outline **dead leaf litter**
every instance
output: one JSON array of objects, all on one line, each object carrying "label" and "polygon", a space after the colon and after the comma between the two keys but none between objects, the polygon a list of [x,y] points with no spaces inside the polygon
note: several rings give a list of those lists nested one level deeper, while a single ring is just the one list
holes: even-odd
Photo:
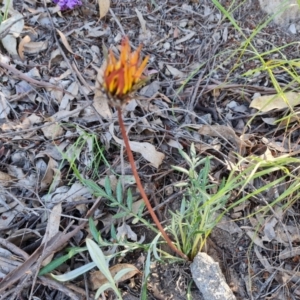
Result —
[{"label": "dead leaf litter", "polygon": [[[56,284],[46,277],[35,276],[42,266],[65,253],[67,247],[84,246],[86,237],[91,235],[86,219],[94,202],[99,206],[92,209],[93,217],[103,236],[108,239],[112,223],[116,227],[118,238],[131,240],[137,243],[150,243],[154,237],[152,230],[142,226],[129,216],[114,216],[119,212],[92,194],[83,181],[89,179],[105,189],[105,176],[109,177],[114,193],[119,175],[126,189],[131,186],[134,201],[132,205],[133,213],[138,213],[143,203],[134,182],[120,132],[116,111],[109,106],[106,96],[101,90],[102,66],[110,48],[117,57],[120,43],[125,33],[128,37],[134,50],[143,42],[143,57],[149,55],[147,74],[149,79],[123,111],[123,116],[138,170],[144,185],[150,186],[147,192],[160,217],[168,224],[170,216],[167,210],[179,208],[183,193],[173,185],[184,179],[171,169],[171,165],[183,166],[184,162],[177,149],[188,151],[192,142],[200,156],[211,156],[210,181],[221,182],[232,169],[241,172],[259,160],[269,163],[279,158],[299,158],[299,83],[291,74],[298,75],[297,59],[300,55],[295,34],[298,25],[285,32],[276,24],[270,23],[254,34],[251,42],[260,53],[264,53],[265,69],[251,51],[244,51],[242,56],[235,51],[245,45],[244,33],[248,36],[268,17],[258,7],[258,1],[246,1],[231,8],[229,1],[219,1],[229,11],[243,31],[238,31],[215,5],[216,1],[120,1],[78,2],[74,10],[64,10],[50,1],[40,2],[28,0],[24,2],[10,1],[7,19],[0,24],[1,51],[0,56],[0,271],[2,300],[11,296],[27,298],[34,284],[31,297],[49,297],[56,290],[56,299],[93,299],[96,289],[107,281],[101,272],[93,272],[84,280],[78,279],[67,285]],[[299,204],[294,193],[277,202],[265,213],[270,204],[292,186],[292,178],[299,175],[296,161],[288,166],[289,175],[274,188],[257,194],[230,210],[209,238],[206,252],[218,262],[228,284],[236,299],[287,299],[292,294],[296,300],[300,297],[299,286]],[[147,291],[149,299],[185,299],[192,275],[188,265],[156,263],[152,264]],[[112,275],[128,267],[133,270],[120,278],[118,285],[124,295],[140,296],[146,252],[138,250],[109,263]],[[285,171],[278,168],[269,174],[247,182],[243,191],[233,189],[230,195],[229,204],[239,200],[242,193],[250,193],[279,178]],[[91,261],[86,253],[78,259],[61,265],[56,271],[62,274]],[[191,289],[192,299],[204,299],[194,283]],[[274,78],[283,91],[278,97],[273,83]],[[285,58],[296,61],[295,65],[287,65]],[[269,51],[285,45],[281,52]],[[238,164],[238,157],[243,158],[243,165]],[[267,71],[272,68],[273,79]]]}]

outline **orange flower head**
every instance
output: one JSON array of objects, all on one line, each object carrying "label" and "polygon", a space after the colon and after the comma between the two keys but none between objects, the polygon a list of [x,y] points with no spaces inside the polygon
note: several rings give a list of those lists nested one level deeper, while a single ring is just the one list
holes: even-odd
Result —
[{"label": "orange flower head", "polygon": [[121,105],[128,100],[128,95],[132,92],[142,83],[145,78],[142,74],[150,57],[146,56],[143,61],[140,58],[140,54],[142,47],[142,45],[139,46],[136,51],[132,52],[130,46],[128,37],[125,37],[122,42],[121,46],[120,57],[117,61],[111,49],[109,52],[106,68],[104,72],[104,79],[103,86],[105,90],[111,98]]}]

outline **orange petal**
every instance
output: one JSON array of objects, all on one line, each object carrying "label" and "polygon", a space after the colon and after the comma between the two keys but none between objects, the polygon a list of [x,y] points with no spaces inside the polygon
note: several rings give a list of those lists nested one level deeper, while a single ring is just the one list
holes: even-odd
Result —
[{"label": "orange petal", "polygon": [[125,94],[128,92],[129,82],[130,80],[129,75],[129,71],[130,67],[128,63],[125,63],[124,68],[124,86],[122,90],[122,93]]},{"label": "orange petal", "polygon": [[125,37],[122,42],[121,53],[120,59],[121,65],[123,65],[127,62],[129,58],[130,52],[131,51],[128,37]]},{"label": "orange petal", "polygon": [[117,88],[116,95],[121,96],[122,96],[122,94],[124,87],[125,82],[123,81],[125,80],[124,77],[124,70],[123,68],[118,71],[118,79]]},{"label": "orange petal", "polygon": [[107,76],[113,71],[116,64],[116,59],[111,49],[110,48],[108,62],[107,67],[105,71],[105,75]]},{"label": "orange petal", "polygon": [[139,80],[148,62],[149,58],[149,56],[146,56],[141,64],[137,70],[134,75],[135,81],[136,83]]}]

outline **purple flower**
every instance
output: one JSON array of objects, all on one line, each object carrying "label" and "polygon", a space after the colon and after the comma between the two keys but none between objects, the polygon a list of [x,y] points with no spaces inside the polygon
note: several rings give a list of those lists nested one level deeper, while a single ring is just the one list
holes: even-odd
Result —
[{"label": "purple flower", "polygon": [[83,3],[79,0],[53,0],[53,2],[59,6],[61,10],[73,9],[77,6],[81,6],[82,4]]}]

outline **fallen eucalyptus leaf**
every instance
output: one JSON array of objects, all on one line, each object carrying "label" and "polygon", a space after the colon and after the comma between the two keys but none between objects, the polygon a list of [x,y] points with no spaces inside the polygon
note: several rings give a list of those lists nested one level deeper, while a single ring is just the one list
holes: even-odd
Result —
[{"label": "fallen eucalyptus leaf", "polygon": [[274,109],[281,109],[291,107],[293,107],[300,104],[300,95],[299,93],[291,92],[286,92],[288,93],[284,93],[284,96],[278,95],[273,95],[261,96],[256,98],[251,101],[250,107],[251,107],[255,108],[262,112],[266,112],[270,111]]},{"label": "fallen eucalyptus leaf", "polygon": [[110,0],[98,0],[99,5],[100,19],[104,17],[108,13],[110,6]]},{"label": "fallen eucalyptus leaf", "polygon": [[[120,271],[124,269],[132,269],[130,272],[130,270],[117,281],[121,282],[131,278],[137,274],[139,273],[139,271],[134,265],[125,263],[123,264],[117,264],[110,268],[109,269],[110,272],[113,278],[119,271]],[[90,280],[92,285],[92,289],[95,290],[97,289],[104,284],[108,282],[108,281],[104,275],[99,271],[94,271],[96,272],[92,272],[90,276]]]}]

